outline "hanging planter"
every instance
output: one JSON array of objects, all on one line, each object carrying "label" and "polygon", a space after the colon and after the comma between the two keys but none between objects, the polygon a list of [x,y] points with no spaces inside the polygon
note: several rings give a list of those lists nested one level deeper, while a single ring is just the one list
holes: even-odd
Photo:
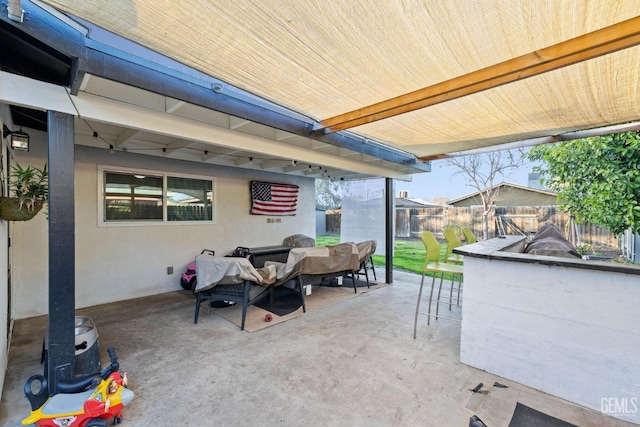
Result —
[{"label": "hanging planter", "polygon": [[18,164],[14,164],[11,169],[9,177],[9,189],[13,197],[8,197],[4,196],[0,197],[0,218],[11,221],[24,221],[32,219],[42,208],[48,197],[48,173],[46,163],[42,169],[31,166],[24,168]]},{"label": "hanging planter", "polygon": [[43,202],[35,202],[29,210],[26,205],[22,204],[20,199],[16,197],[8,197],[2,196],[0,199],[0,218],[10,221],[24,221],[32,219],[43,207]]}]

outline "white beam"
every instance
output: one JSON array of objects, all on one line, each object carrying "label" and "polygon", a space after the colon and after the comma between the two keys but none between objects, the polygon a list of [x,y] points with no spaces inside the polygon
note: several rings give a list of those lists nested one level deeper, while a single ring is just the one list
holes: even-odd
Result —
[{"label": "white beam", "polygon": [[82,93],[77,96],[71,96],[81,115],[86,119],[129,127],[164,135],[257,153],[262,157],[281,157],[284,149],[290,157],[306,163],[328,165],[335,168],[355,171],[365,174],[392,178],[399,174],[395,170],[364,164],[313,150],[290,145],[283,146],[283,144],[273,140],[243,133],[176,116],[89,94]]},{"label": "white beam", "polygon": [[168,144],[165,151],[167,156],[172,156],[172,154],[180,150],[181,149],[190,147],[193,143],[191,141],[187,141],[179,139]]},{"label": "white beam", "polygon": [[[206,143],[231,149],[254,152],[261,157],[281,157],[285,149],[288,156],[301,162],[329,166],[375,176],[394,177],[399,173],[390,169],[364,164],[311,149],[282,143],[274,140],[243,133],[149,109],[118,101],[82,92],[76,96],[70,94],[62,87],[0,71],[0,102],[42,110],[52,110],[83,117],[85,119],[173,137]],[[318,142],[318,147],[325,144]]]},{"label": "white beam", "polygon": [[31,108],[44,111],[51,110],[73,115],[78,115],[66,91],[63,87],[54,85],[25,77],[1,71],[0,72],[0,102]]},{"label": "white beam", "polygon": [[84,91],[86,88],[91,78],[91,74],[87,73],[84,73],[82,79],[79,89],[80,91]]},{"label": "white beam", "polygon": [[283,141],[287,139],[290,139],[294,137],[297,137],[298,135],[288,132],[277,129],[276,128],[275,139],[278,141]]},{"label": "white beam", "polygon": [[114,146],[119,147],[125,145],[128,141],[132,140],[140,131],[136,129],[126,129],[121,133],[117,136],[117,140]]},{"label": "white beam", "polygon": [[217,148],[215,152],[210,152],[209,155],[210,158],[225,156],[233,155],[240,152],[239,150],[234,149],[230,149],[226,148],[228,149],[218,149]]},{"label": "white beam", "polygon": [[178,100],[171,98],[167,97],[166,99],[165,97],[165,112],[169,113],[169,114],[173,113],[182,107],[187,104],[184,101]]},{"label": "white beam", "polygon": [[270,160],[263,162],[261,166],[263,168],[261,169],[282,168],[291,164],[291,162],[286,160]]},{"label": "white beam", "polygon": [[229,129],[233,130],[243,126],[252,123],[248,120],[239,118],[234,116],[230,116],[229,119]]},{"label": "white beam", "polygon": [[253,158],[251,157],[243,157],[236,160],[235,163],[236,166],[242,166],[250,164],[253,164]]}]

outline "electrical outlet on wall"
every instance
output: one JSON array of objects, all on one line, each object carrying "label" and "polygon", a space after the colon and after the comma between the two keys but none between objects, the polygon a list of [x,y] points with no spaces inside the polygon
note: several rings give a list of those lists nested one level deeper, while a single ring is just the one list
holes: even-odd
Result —
[{"label": "electrical outlet on wall", "polygon": [[167,274],[170,275],[174,273],[174,269],[173,266],[169,266],[168,268],[167,266]]}]

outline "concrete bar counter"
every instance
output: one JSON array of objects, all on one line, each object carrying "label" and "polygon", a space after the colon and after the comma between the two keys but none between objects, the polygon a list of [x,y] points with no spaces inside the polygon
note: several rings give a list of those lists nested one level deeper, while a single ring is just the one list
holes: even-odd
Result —
[{"label": "concrete bar counter", "polygon": [[617,418],[640,423],[640,277],[640,267],[616,262],[592,261],[575,258],[533,255],[522,253],[526,244],[525,238],[520,236],[505,236],[457,248],[453,251],[464,256],[464,294],[462,316],[460,358],[463,363],[501,376]]}]

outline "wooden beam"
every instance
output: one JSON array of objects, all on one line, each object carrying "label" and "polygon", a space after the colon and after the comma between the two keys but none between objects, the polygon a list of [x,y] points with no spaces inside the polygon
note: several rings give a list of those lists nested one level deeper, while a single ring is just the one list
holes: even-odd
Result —
[{"label": "wooden beam", "polygon": [[493,88],[621,50],[640,44],[640,16],[622,22],[498,64],[384,101],[323,120],[314,130],[322,130],[326,133],[334,132],[384,119]]}]

